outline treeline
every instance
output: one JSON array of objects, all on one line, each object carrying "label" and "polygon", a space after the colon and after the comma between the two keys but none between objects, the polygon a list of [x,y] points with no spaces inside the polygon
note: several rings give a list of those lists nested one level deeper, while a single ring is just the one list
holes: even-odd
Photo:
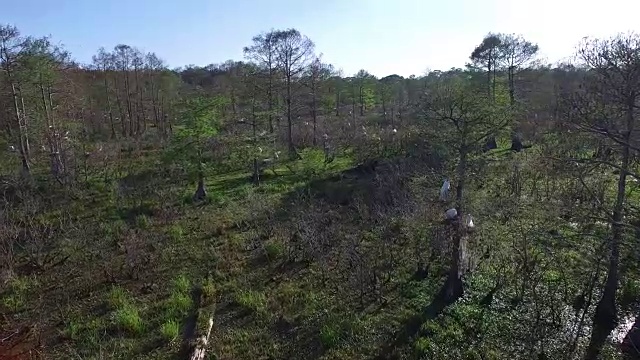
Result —
[{"label": "treeline", "polygon": [[[89,139],[138,139],[151,128],[162,139],[166,139],[178,117],[174,105],[195,93],[225,98],[221,117],[227,119],[252,118],[258,128],[276,136],[294,157],[296,145],[317,145],[330,121],[346,123],[351,129],[359,128],[361,118],[370,115],[379,115],[383,125],[397,128],[404,121],[415,116],[416,107],[429,81],[448,73],[468,73],[479,78],[486,73],[487,92],[495,98],[496,86],[501,86],[505,77],[511,103],[518,101],[534,102],[533,98],[548,95],[549,90],[559,88],[563,80],[552,75],[556,72],[567,73],[560,68],[552,72],[536,63],[537,46],[517,36],[500,34],[487,36],[470,56],[471,62],[466,69],[452,69],[446,72],[434,71],[421,77],[390,75],[379,79],[362,69],[350,77],[323,61],[311,40],[296,30],[274,30],[255,36],[244,50],[246,61],[229,61],[204,67],[192,66],[170,70],[156,54],[143,52],[132,46],[119,44],[111,51],[100,48],[90,64],[79,64],[73,61],[68,52],[54,44],[51,39],[22,36],[16,27],[6,25],[0,29],[2,74],[0,99],[3,115],[0,121],[9,145],[19,154],[24,172],[28,172],[36,158],[50,158],[54,176],[60,180],[64,177],[65,147],[63,135],[70,131],[73,137]],[[550,99],[529,109],[545,119]],[[308,125],[312,132],[304,138],[296,139],[296,129]],[[550,81],[546,88],[539,88],[542,80]]]}]

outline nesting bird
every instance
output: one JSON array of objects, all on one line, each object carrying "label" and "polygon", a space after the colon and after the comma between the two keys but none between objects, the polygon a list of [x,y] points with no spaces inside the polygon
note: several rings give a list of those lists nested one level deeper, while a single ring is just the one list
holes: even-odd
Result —
[{"label": "nesting bird", "polygon": [[442,186],[440,190],[440,193],[439,200],[444,202],[448,201],[450,189],[451,185],[449,179],[446,179],[445,177],[445,179]]},{"label": "nesting bird", "polygon": [[457,215],[457,211],[455,208],[451,208],[445,211],[445,216],[447,220],[455,220],[458,214]]},{"label": "nesting bird", "polygon": [[475,229],[475,225],[473,221],[473,217],[469,214],[467,216],[466,214],[465,224],[467,228],[468,231],[474,231]]}]

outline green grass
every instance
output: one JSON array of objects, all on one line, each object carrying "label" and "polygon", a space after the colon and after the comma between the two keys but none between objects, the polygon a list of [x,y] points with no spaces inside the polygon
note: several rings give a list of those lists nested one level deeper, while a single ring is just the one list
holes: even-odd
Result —
[{"label": "green grass", "polygon": [[1,301],[2,305],[14,312],[24,311],[28,305],[28,296],[33,287],[37,286],[35,279],[27,277],[13,277],[9,282],[7,287],[8,291],[4,292]]},{"label": "green grass", "polygon": [[169,228],[167,232],[168,235],[171,240],[175,242],[182,240],[182,239],[184,235],[184,230],[181,225],[176,224],[172,224]]},{"label": "green grass", "polygon": [[173,288],[176,292],[184,294],[188,294],[191,288],[191,283],[189,279],[183,274],[180,274],[173,282]]},{"label": "green grass", "polygon": [[284,249],[283,245],[279,242],[274,240],[269,240],[264,246],[264,248],[265,254],[270,261],[276,260],[277,259],[281,257],[284,253]]},{"label": "green grass", "polygon": [[138,309],[135,305],[127,303],[123,306],[115,311],[112,316],[114,323],[118,329],[123,330],[132,335],[139,335],[143,333],[145,329],[144,323],[141,317]]},{"label": "green grass", "polygon": [[171,342],[177,339],[180,333],[180,325],[177,321],[173,320],[168,320],[161,325],[160,330],[161,335],[164,340],[168,342]]},{"label": "green grass", "polygon": [[203,283],[201,288],[203,301],[204,301],[208,304],[215,303],[216,288],[212,278],[208,277],[207,277]]},{"label": "green grass", "polygon": [[254,313],[260,314],[266,312],[267,299],[265,293],[263,292],[248,290],[241,290],[235,294],[235,300],[237,304],[246,309]]},{"label": "green grass", "polygon": [[120,309],[127,305],[130,301],[130,296],[124,288],[117,286],[113,286],[109,292],[107,302],[108,306],[111,310],[115,310]]},{"label": "green grass", "polygon": [[335,324],[327,324],[322,327],[319,335],[320,341],[325,348],[329,349],[334,347],[339,344],[342,335],[341,330],[339,326]]},{"label": "green grass", "polygon": [[193,306],[193,302],[189,294],[181,293],[177,292],[173,292],[170,296],[165,303],[165,312],[167,317],[173,319],[177,319],[185,317]]},{"label": "green grass", "polygon": [[136,226],[137,228],[142,229],[149,229],[151,226],[151,219],[147,216],[143,214],[136,216],[135,220]]}]

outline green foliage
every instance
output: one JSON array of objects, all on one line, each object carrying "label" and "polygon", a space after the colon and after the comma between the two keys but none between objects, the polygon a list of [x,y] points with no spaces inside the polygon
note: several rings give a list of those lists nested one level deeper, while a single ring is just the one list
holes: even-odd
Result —
[{"label": "green foliage", "polygon": [[183,294],[188,294],[191,288],[191,283],[189,279],[183,274],[180,274],[173,282],[173,289],[177,292]]},{"label": "green foliage", "polygon": [[164,340],[168,342],[171,342],[177,339],[180,334],[180,324],[176,321],[172,320],[168,320],[161,325],[160,330],[161,335]]},{"label": "green foliage", "polygon": [[151,225],[151,219],[147,216],[143,214],[141,214],[136,216],[135,221],[136,227],[140,229],[148,229]]},{"label": "green foliage", "polygon": [[189,312],[193,306],[193,302],[191,298],[188,294],[177,292],[172,292],[170,296],[165,303],[165,313],[168,318],[175,319],[179,319],[185,317]]},{"label": "green foliage", "polygon": [[141,335],[144,331],[144,324],[138,309],[134,304],[126,303],[115,311],[112,316],[115,324],[118,328],[127,332],[132,335]]},{"label": "green foliage", "polygon": [[36,285],[33,280],[27,277],[13,277],[9,282],[7,291],[2,294],[2,305],[14,312],[18,312],[24,310],[27,305],[27,300],[32,287]]},{"label": "green foliage", "polygon": [[107,298],[107,304],[112,313],[111,315],[113,322],[116,327],[133,335],[140,335],[144,330],[144,325],[138,309],[134,304],[133,301],[127,291],[121,287],[117,286],[113,286],[110,291]]},{"label": "green foliage", "polygon": [[67,321],[63,330],[64,335],[75,342],[78,347],[93,351],[99,347],[101,339],[106,329],[104,322],[98,318],[91,318],[89,319],[84,318],[80,319],[74,319]]},{"label": "green foliage", "polygon": [[216,288],[213,280],[211,277],[207,277],[203,282],[201,290],[203,299],[203,300],[208,303],[203,305],[205,305],[210,304],[215,302]]},{"label": "green foliage", "polygon": [[126,306],[130,301],[130,297],[126,290],[119,286],[113,286],[110,291],[108,295],[107,302],[108,307],[112,310],[120,309]]},{"label": "green foliage", "polygon": [[237,304],[250,311],[254,313],[260,314],[264,314],[266,311],[267,299],[265,293],[263,292],[248,290],[241,290],[235,294],[235,300]]},{"label": "green foliage", "polygon": [[340,342],[341,338],[341,330],[338,324],[329,324],[323,326],[320,331],[320,340],[322,344],[325,348],[332,348],[336,346]]},{"label": "green foliage", "polygon": [[172,224],[169,228],[167,232],[167,233],[169,237],[172,241],[181,241],[184,235],[184,229],[178,224]]},{"label": "green foliage", "polygon": [[274,240],[269,240],[264,246],[265,253],[268,259],[271,261],[275,260],[279,258],[283,255],[284,251],[283,245],[279,242]]},{"label": "green foliage", "polygon": [[178,106],[181,122],[176,128],[175,134],[172,139],[172,142],[165,155],[165,161],[178,164],[183,167],[185,171],[192,180],[203,171],[210,162],[206,156],[210,149],[207,145],[210,140],[218,133],[218,127],[220,126],[219,113],[226,103],[226,98],[218,96],[213,98],[202,96],[185,98]]}]

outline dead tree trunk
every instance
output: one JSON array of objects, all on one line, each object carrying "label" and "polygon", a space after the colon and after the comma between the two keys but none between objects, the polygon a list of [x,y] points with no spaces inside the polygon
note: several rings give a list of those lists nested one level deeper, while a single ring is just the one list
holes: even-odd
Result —
[{"label": "dead tree trunk", "polygon": [[466,242],[467,238],[465,233],[466,229],[463,223],[463,211],[465,210],[463,206],[463,195],[465,184],[467,161],[467,150],[463,144],[459,153],[460,157],[457,171],[458,183],[456,189],[456,201],[457,219],[452,224],[453,228],[453,244],[450,267],[448,277],[445,284],[446,290],[443,292],[445,304],[452,304],[463,295],[464,290],[462,280],[464,273],[467,254],[466,249]]},{"label": "dead tree trunk", "polygon": [[195,201],[202,201],[206,199],[206,192],[204,182],[204,171],[202,163],[202,150],[198,150],[198,181],[197,188],[194,194],[193,199]]},{"label": "dead tree trunk", "polygon": [[593,323],[593,327],[589,344],[585,357],[586,360],[596,360],[610,333],[614,330],[618,323],[616,296],[618,288],[619,278],[620,244],[624,234],[623,223],[622,225],[624,207],[626,200],[626,180],[631,162],[630,142],[633,131],[634,119],[635,99],[629,103],[626,114],[627,125],[622,154],[622,160],[618,182],[616,201],[613,209],[611,226],[612,232],[609,247],[609,263],[607,276],[602,296],[596,308]]}]

